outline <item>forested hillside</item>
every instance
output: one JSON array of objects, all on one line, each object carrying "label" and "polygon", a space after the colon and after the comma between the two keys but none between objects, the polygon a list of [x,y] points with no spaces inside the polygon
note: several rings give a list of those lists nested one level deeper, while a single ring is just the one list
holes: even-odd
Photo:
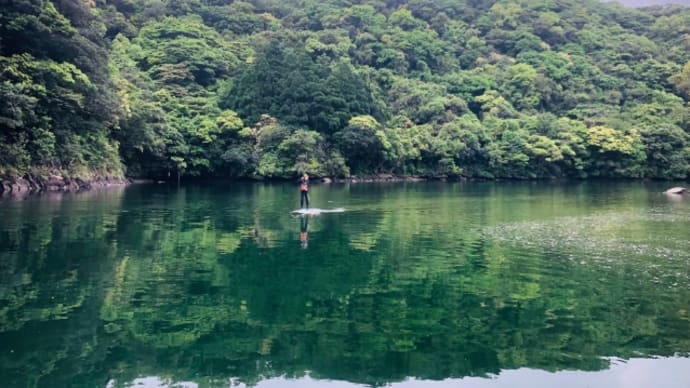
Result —
[{"label": "forested hillside", "polygon": [[388,0],[368,1],[346,0],[0,0],[0,175],[44,174],[54,169],[70,174],[128,175],[138,177],[197,176],[222,177],[291,177],[303,169],[317,176],[343,176],[381,173],[403,175],[496,178],[610,177],[689,178],[690,167],[690,9],[676,6],[635,9],[585,0]]}]

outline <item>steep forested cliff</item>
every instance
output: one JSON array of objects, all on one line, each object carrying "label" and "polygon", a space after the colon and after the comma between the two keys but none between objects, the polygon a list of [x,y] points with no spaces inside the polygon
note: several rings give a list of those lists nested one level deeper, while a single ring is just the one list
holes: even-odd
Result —
[{"label": "steep forested cliff", "polygon": [[302,169],[321,176],[382,173],[410,175],[524,178],[559,177],[636,177],[689,178],[690,162],[690,9],[677,6],[635,9],[592,1],[570,0],[479,1],[475,0],[254,0],[245,2],[224,0],[0,0],[0,174],[16,176],[58,170],[73,174],[98,174],[158,177],[174,174],[232,177],[290,177]]}]

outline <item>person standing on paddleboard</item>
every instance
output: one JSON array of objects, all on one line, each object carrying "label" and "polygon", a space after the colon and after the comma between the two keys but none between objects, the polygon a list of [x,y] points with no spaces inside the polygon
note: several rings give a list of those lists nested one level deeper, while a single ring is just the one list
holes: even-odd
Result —
[{"label": "person standing on paddleboard", "polygon": [[300,182],[300,207],[304,209],[304,208],[309,209],[309,197],[308,193],[309,189],[309,177],[305,171],[300,179],[299,184]]}]

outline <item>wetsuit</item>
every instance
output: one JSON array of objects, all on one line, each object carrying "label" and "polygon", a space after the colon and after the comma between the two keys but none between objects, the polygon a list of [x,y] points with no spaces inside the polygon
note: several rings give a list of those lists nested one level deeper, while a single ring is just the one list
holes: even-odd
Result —
[{"label": "wetsuit", "polygon": [[309,187],[309,180],[301,177],[300,182],[300,193],[301,191],[300,200],[300,207],[303,208],[309,208],[309,197],[308,193]]}]

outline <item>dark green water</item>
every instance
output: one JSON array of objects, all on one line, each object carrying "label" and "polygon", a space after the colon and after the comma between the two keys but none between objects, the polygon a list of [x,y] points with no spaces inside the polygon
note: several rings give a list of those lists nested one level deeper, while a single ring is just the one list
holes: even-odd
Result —
[{"label": "dark green water", "polygon": [[690,197],[676,200],[660,193],[670,183],[612,182],[565,183],[438,183],[314,185],[311,205],[323,208],[345,207],[346,212],[299,218],[289,216],[300,200],[295,185],[248,184],[197,186],[134,185],[125,189],[0,200],[0,382],[8,387],[68,387],[175,386],[205,387],[252,386],[402,386],[543,387],[549,386],[630,387],[650,379],[660,387],[688,387],[690,377]]}]

